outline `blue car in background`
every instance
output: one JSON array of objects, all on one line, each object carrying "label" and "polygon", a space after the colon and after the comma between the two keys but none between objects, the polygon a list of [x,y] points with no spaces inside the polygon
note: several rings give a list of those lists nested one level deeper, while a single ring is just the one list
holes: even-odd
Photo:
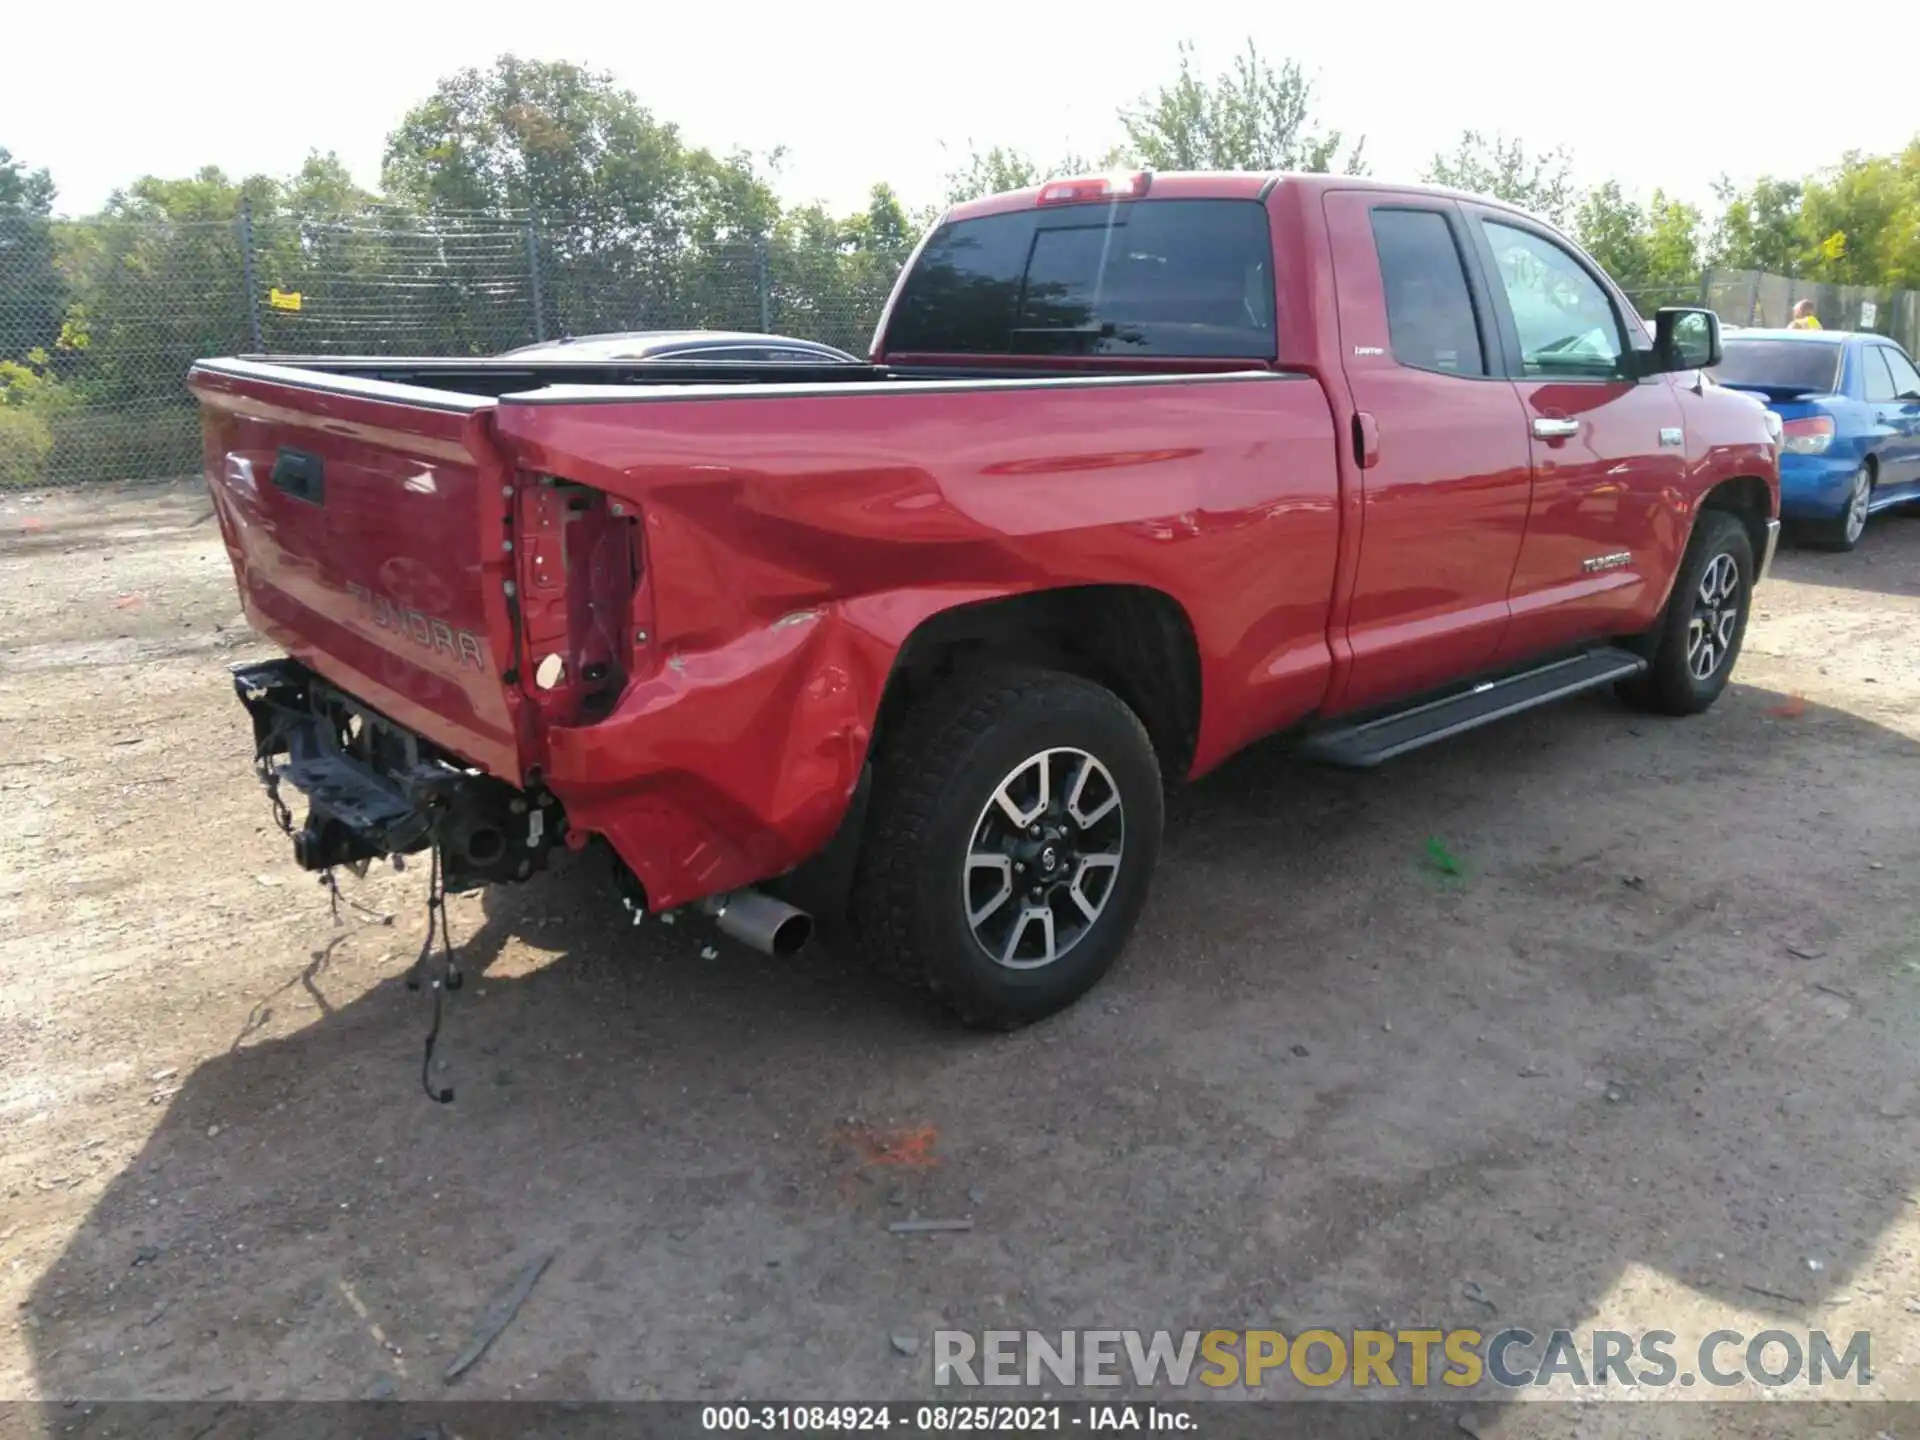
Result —
[{"label": "blue car in background", "polygon": [[1807,542],[1833,550],[1851,550],[1858,542],[1871,514],[1920,500],[1920,371],[1899,344],[1877,334],[1807,330],[1740,329],[1723,336],[1724,358],[1711,374],[1718,384],[1757,395],[1781,418],[1783,434],[1780,467],[1782,516]]}]

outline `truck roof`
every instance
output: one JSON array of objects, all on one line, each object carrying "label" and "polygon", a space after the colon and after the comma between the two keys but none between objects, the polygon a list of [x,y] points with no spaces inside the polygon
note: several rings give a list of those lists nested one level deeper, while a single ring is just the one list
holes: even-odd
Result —
[{"label": "truck roof", "polygon": [[[1310,194],[1334,189],[1388,191],[1399,194],[1415,193],[1466,201],[1519,214],[1527,213],[1499,199],[1428,184],[1404,184],[1364,177],[1320,173],[1227,171],[1132,172],[1121,170],[1114,175],[1147,174],[1151,177],[1144,198],[1225,199],[1259,199],[1281,185]],[[1099,179],[1101,171],[1085,175],[1054,177],[1040,184],[956,204],[948,210],[945,220],[961,220],[1019,211],[1036,206],[1045,190],[1061,184]]]}]

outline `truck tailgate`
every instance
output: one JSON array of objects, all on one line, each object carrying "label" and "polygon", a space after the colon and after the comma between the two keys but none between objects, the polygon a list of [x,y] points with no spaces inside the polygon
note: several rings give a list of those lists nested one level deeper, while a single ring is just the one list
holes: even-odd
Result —
[{"label": "truck tailgate", "polygon": [[248,619],[256,629],[302,663],[390,718],[511,783],[522,780],[518,690],[508,677],[514,665],[515,626],[508,610],[507,491],[513,475],[490,441],[491,399],[243,362],[218,361],[196,365],[188,382],[202,405],[205,471]]}]

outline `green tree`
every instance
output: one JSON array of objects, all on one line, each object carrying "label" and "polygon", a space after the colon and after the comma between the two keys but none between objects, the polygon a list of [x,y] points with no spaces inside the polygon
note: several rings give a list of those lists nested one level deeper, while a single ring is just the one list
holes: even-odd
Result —
[{"label": "green tree", "polygon": [[579,217],[583,240],[608,230],[630,241],[662,228],[675,234],[690,192],[686,155],[676,127],[660,121],[608,75],[565,62],[532,61],[505,54],[486,71],[468,67],[441,81],[429,98],[408,110],[387,141],[382,182],[389,193],[428,211],[531,211],[549,217]]},{"label": "green tree", "polygon": [[861,354],[866,350],[875,324],[901,266],[917,239],[917,228],[889,185],[873,186],[866,211],[847,217],[835,217],[820,205],[797,207],[784,214],[769,245],[768,269],[771,282],[771,321],[776,331],[818,339]]},{"label": "green tree", "polygon": [[57,190],[47,169],[31,170],[0,146],[0,359],[19,359],[38,349],[50,347],[57,341],[66,303],[66,287],[56,268],[51,208]]},{"label": "green tree", "polygon": [[1498,199],[1559,225],[1567,222],[1575,202],[1571,156],[1561,147],[1538,153],[1529,152],[1522,139],[1465,130],[1451,153],[1435,154],[1421,177],[1427,182]]},{"label": "green tree", "polygon": [[1094,173],[1122,162],[1115,151],[1096,162],[1069,151],[1050,166],[1042,166],[1026,152],[1008,146],[995,146],[985,151],[971,149],[966,164],[947,173],[945,201],[950,206],[988,195],[1027,188],[1053,178]]},{"label": "green tree", "polygon": [[1178,76],[1120,113],[1125,160],[1156,170],[1235,170],[1365,174],[1362,140],[1342,155],[1342,132],[1318,130],[1312,121],[1313,86],[1296,61],[1284,58],[1276,68],[1251,40],[1229,69],[1206,81],[1195,72],[1192,45],[1180,45]]},{"label": "green tree", "polygon": [[1571,227],[1582,245],[1623,288],[1631,289],[1641,281],[1648,270],[1646,211],[1641,205],[1624,195],[1618,181],[1608,180],[1588,191],[1574,213]]},{"label": "green tree", "polygon": [[1764,176],[1743,194],[1724,177],[1715,183],[1714,192],[1721,209],[1708,248],[1710,262],[1719,267],[1795,275],[1801,273],[1809,248],[1804,241],[1800,210],[1804,187],[1801,182]]},{"label": "green tree", "polygon": [[180,376],[194,358],[246,348],[248,305],[239,221],[244,202],[259,216],[272,216],[278,207],[280,185],[263,175],[235,181],[215,166],[175,180],[146,175],[110,197],[102,212],[85,223],[62,227],[62,268],[70,277],[74,293],[63,337],[63,369],[71,369],[94,401],[123,404],[178,395]]},{"label": "green tree", "polygon": [[[663,239],[656,264],[659,275],[671,277],[668,287],[651,286],[643,275],[636,301],[645,310],[632,322],[619,315],[609,316],[614,328],[643,324],[757,330],[762,324],[761,290],[768,281],[763,251],[780,220],[780,203],[761,173],[759,159],[741,150],[723,159],[703,150],[686,151],[687,200],[682,216],[683,234],[669,246]],[[542,219],[542,230],[565,229]],[[781,154],[776,150],[767,162],[777,166]]]},{"label": "green tree", "polygon": [[0,147],[0,209],[17,210],[44,216],[50,214],[52,202],[57,192],[49,171],[45,169],[29,170],[4,147]]},{"label": "green tree", "polygon": [[70,286],[69,306],[49,365],[76,406],[55,418],[50,466],[56,474],[106,479],[190,473],[198,468],[198,422],[180,380],[194,359],[250,348],[239,215],[244,200],[259,214],[273,214],[281,187],[267,176],[235,181],[214,166],[181,178],[144,177],[112,195],[99,215],[57,225],[58,263]]},{"label": "green tree", "polygon": [[0,146],[0,488],[35,484],[42,480],[55,443],[54,426],[74,399],[49,373],[48,349],[59,339],[67,288],[57,269],[51,212],[55,188],[48,170],[30,170]]},{"label": "green tree", "polygon": [[381,197],[359,185],[335,152],[309,152],[299,171],[278,187],[278,206],[289,218],[328,221],[365,216],[382,206]]},{"label": "green tree", "polygon": [[898,262],[904,260],[917,238],[917,228],[907,214],[898,196],[890,185],[881,182],[871,188],[867,211],[852,218],[845,227],[848,240],[854,253],[873,255],[889,261]]},{"label": "green tree", "polygon": [[1920,277],[1920,139],[1900,154],[1877,157],[1848,152],[1835,168],[1810,178],[1802,190],[1798,227],[1805,251],[1807,275],[1841,284],[1909,287]]},{"label": "green tree", "polygon": [[[761,171],[762,160],[748,152],[739,150],[722,159],[705,150],[686,151],[687,201],[684,217],[686,239],[697,246],[714,247],[760,239],[771,233],[781,214],[780,201]],[[776,149],[766,162],[777,166],[782,152]]]},{"label": "green tree", "polygon": [[[530,289],[524,232],[497,220],[421,217],[404,206],[394,206],[355,182],[337,155],[313,153],[280,188],[272,204],[255,206],[251,219],[255,286],[250,317],[259,321],[264,349],[279,352],[484,353],[529,339],[534,326],[524,300]],[[272,290],[300,295],[300,310],[284,310],[267,303]]]},{"label": "green tree", "polygon": [[1702,233],[1703,218],[1698,207],[1675,200],[1656,188],[1649,205],[1644,285],[1649,288],[1683,291],[1688,287],[1697,287],[1703,267]]},{"label": "green tree", "polygon": [[[684,144],[676,127],[658,119],[609,75],[564,62],[529,61],[507,54],[485,71],[469,68],[443,80],[428,99],[409,110],[388,139],[383,181],[390,194],[424,212],[530,212],[538,221],[552,304],[563,332],[711,323],[723,315],[740,324],[757,290],[755,244],[773,230],[779,205],[750,155],[722,158]],[[689,291],[687,279],[702,256],[701,284]]]}]

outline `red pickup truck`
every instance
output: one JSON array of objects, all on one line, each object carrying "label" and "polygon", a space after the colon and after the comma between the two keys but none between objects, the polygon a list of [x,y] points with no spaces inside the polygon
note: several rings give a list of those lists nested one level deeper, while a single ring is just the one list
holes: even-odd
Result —
[{"label": "red pickup truck", "polygon": [[236,668],[265,779],[308,795],[295,853],[314,870],[435,847],[449,887],[526,878],[560,845],[609,845],[635,916],[692,906],[751,944],[783,954],[828,919],[976,1024],[1018,1025],[1070,1003],[1112,965],[1148,896],[1168,779],[1203,775],[1250,741],[1279,732],[1325,762],[1361,767],[1533,705],[1609,684],[1632,704],[1676,716],[1704,710],[1725,687],[1779,529],[1776,441],[1761,405],[1699,379],[1719,357],[1719,325],[1707,310],[1662,310],[1652,336],[1604,272],[1562,236],[1523,213],[1461,194],[1325,176],[1143,175],[1060,181],[954,208],[931,230],[895,285],[865,365],[822,367],[572,359],[239,358],[195,365],[209,481],[248,617],[289,658]]}]

